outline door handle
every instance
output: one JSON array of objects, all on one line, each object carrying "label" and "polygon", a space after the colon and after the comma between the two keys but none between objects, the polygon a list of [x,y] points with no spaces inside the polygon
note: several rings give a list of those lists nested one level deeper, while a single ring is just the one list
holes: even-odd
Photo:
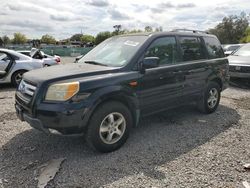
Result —
[{"label": "door handle", "polygon": [[173,74],[182,74],[184,72],[180,71],[173,71]]},{"label": "door handle", "polygon": [[205,68],[201,68],[197,69],[189,70],[188,73],[195,73],[202,72],[206,70]]}]

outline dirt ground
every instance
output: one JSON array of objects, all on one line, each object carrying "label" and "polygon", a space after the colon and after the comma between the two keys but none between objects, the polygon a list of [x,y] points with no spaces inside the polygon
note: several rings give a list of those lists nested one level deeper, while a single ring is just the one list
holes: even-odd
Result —
[{"label": "dirt ground", "polygon": [[199,187],[225,187],[229,188],[240,187],[244,188],[243,181],[250,183],[250,171],[245,169],[243,165],[250,162],[250,88],[242,89],[233,86],[223,92],[220,106],[215,113],[208,115],[200,114],[193,106],[189,106],[171,110],[141,120],[140,125],[133,130],[126,144],[120,150],[106,154],[102,154],[94,152],[88,148],[82,137],[74,137],[50,136],[31,128],[27,123],[19,121],[15,115],[14,102],[15,89],[8,85],[0,85],[0,188],[7,187],[37,187],[36,173],[39,166],[52,159],[63,158],[67,159],[62,163],[61,168],[54,179],[49,183],[47,187],[132,187]]}]

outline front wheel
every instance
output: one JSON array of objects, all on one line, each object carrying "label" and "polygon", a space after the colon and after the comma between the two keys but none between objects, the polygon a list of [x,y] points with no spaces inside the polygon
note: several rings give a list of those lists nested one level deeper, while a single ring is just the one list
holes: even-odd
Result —
[{"label": "front wheel", "polygon": [[217,108],[219,104],[221,95],[221,90],[219,84],[215,82],[209,82],[205,91],[202,97],[198,103],[198,109],[204,113],[210,113],[214,112]]},{"label": "front wheel", "polygon": [[131,114],[126,106],[119,102],[108,102],[103,104],[96,110],[91,118],[87,132],[86,139],[89,145],[96,150],[100,152],[110,152],[116,150],[122,146],[126,141],[129,135],[130,129],[132,125],[132,118]]}]

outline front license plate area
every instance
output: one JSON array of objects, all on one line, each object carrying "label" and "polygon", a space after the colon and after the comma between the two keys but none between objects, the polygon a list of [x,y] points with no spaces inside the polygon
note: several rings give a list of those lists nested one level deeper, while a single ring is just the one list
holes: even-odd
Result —
[{"label": "front license plate area", "polygon": [[17,105],[15,105],[17,117],[22,121],[24,121],[23,114],[23,112],[21,108]]}]

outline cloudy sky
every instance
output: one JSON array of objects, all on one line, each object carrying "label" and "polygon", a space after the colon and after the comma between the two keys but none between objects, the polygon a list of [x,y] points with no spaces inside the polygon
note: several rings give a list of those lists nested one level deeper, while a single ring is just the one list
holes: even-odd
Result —
[{"label": "cloudy sky", "polygon": [[112,31],[115,24],[121,24],[123,28],[130,29],[134,28],[141,29],[148,25],[154,27],[162,26],[164,30],[169,30],[177,28],[183,28],[204,30],[215,26],[225,16],[233,14],[238,14],[243,11],[250,14],[250,0],[185,0],[171,0],[167,1],[161,0],[70,0],[7,0],[1,0],[0,19],[0,36],[7,34],[11,38],[14,32],[21,32],[25,34],[30,38],[39,38],[44,34],[50,34],[59,39],[67,38],[76,33],[80,33],[96,35],[99,31]]}]

